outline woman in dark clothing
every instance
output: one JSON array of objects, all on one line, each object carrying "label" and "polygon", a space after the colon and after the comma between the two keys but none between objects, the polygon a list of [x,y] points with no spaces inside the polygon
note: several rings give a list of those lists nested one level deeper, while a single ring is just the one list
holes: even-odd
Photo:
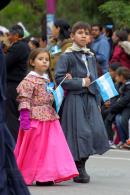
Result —
[{"label": "woman in dark clothing", "polygon": [[75,161],[77,167],[79,172],[79,177],[74,178],[74,182],[83,183],[88,183],[90,180],[90,176],[86,172],[85,167],[85,163],[89,156],[95,154],[102,154],[108,150],[109,148],[108,140],[106,132],[98,105],[98,93],[97,89],[95,85],[90,85],[91,82],[97,78],[96,61],[94,55],[86,46],[86,38],[89,27],[90,26],[82,22],[78,22],[73,26],[72,31],[72,35],[73,45],[69,48],[61,55],[56,67],[55,78],[58,85],[60,83],[67,73],[71,73],[72,79],[63,81],[62,87],[67,90],[67,94],[63,107],[63,112],[61,121],[62,127]]},{"label": "woman in dark clothing", "polygon": [[50,49],[49,50],[51,54],[51,71],[53,77],[54,73],[55,66],[59,58],[60,54],[66,50],[66,49],[72,45],[72,42],[70,38],[70,26],[65,20],[61,19],[56,19],[54,22],[54,24],[52,28],[52,38],[51,42],[49,46]]},{"label": "woman in dark clothing", "polygon": [[26,64],[30,50],[26,42],[22,40],[22,38],[24,34],[22,27],[18,25],[14,25],[10,30],[9,40],[12,45],[8,50],[7,54],[6,55],[6,59],[7,79],[7,100],[6,105],[7,121],[7,125],[9,129],[15,140],[17,139],[18,132],[19,126],[19,122],[18,120],[19,116],[18,107],[18,103],[16,102],[17,92],[16,94],[16,89],[18,85],[25,76],[27,71],[27,66]]},{"label": "woman in dark clothing", "polygon": [[[51,69],[50,67],[52,76],[54,79],[54,70],[57,62],[62,52],[63,53],[68,47],[72,46],[72,40],[70,38],[70,26],[65,20],[61,19],[56,19],[54,22],[54,24],[52,28],[52,44],[50,48],[51,58]],[[63,107],[64,101],[61,107],[59,112],[59,116],[61,116],[63,111]],[[55,48],[59,49],[57,50],[59,51],[55,52]]]},{"label": "woman in dark clothing", "polygon": [[14,145],[13,139],[6,125],[5,120],[5,112],[4,114],[5,108],[5,90],[6,76],[5,78],[6,71],[5,60],[2,51],[1,46],[0,49],[0,152],[0,195],[29,195],[29,192],[17,167],[13,153]]}]

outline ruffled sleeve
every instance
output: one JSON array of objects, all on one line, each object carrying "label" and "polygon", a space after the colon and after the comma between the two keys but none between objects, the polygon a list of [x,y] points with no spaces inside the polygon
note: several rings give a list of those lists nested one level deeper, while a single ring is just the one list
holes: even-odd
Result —
[{"label": "ruffled sleeve", "polygon": [[24,109],[28,109],[30,110],[31,101],[33,92],[34,90],[34,85],[36,85],[32,82],[28,80],[24,79],[18,86],[17,89],[18,97],[17,95],[17,100],[19,103],[19,108],[18,108],[19,110]]}]

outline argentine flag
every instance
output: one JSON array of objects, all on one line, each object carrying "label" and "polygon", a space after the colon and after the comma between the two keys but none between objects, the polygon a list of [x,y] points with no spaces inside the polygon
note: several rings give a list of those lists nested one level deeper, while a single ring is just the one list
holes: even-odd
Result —
[{"label": "argentine flag", "polygon": [[64,91],[61,85],[65,80],[67,77],[67,75],[66,75],[55,90],[52,92],[53,94],[54,99],[56,108],[56,112],[58,113],[59,111],[64,98]]},{"label": "argentine flag", "polygon": [[60,84],[52,93],[53,93],[54,100],[55,102],[56,112],[58,113],[60,109],[60,107],[63,101],[64,97],[64,91],[62,87],[61,86]]},{"label": "argentine flag", "polygon": [[50,50],[51,55],[53,56],[62,52],[61,48],[57,45],[55,45],[51,47]]},{"label": "argentine flag", "polygon": [[118,93],[115,87],[111,77],[108,71],[107,73],[95,80],[95,81],[97,84],[99,89],[100,95],[101,95],[104,102],[108,100],[113,97],[117,96],[118,94]]}]

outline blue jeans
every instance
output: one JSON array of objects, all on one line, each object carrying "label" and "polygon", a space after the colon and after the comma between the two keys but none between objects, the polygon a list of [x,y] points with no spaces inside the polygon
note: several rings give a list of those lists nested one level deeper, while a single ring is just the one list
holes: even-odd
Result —
[{"label": "blue jeans", "polygon": [[124,144],[126,142],[127,136],[125,131],[122,125],[122,117],[119,113],[118,116],[117,114],[115,119],[118,130],[120,138],[120,139]]}]

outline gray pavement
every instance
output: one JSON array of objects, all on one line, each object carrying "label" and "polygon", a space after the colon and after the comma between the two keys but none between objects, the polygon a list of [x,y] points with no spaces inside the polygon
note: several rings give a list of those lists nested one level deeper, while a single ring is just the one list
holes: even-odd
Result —
[{"label": "gray pavement", "polygon": [[33,186],[29,188],[32,195],[130,195],[130,151],[122,150],[110,150],[110,151],[105,154],[106,155],[98,156],[92,156],[86,164],[86,168],[91,177],[91,182],[88,184],[77,184],[72,181],[65,182],[49,187],[43,187]]}]

